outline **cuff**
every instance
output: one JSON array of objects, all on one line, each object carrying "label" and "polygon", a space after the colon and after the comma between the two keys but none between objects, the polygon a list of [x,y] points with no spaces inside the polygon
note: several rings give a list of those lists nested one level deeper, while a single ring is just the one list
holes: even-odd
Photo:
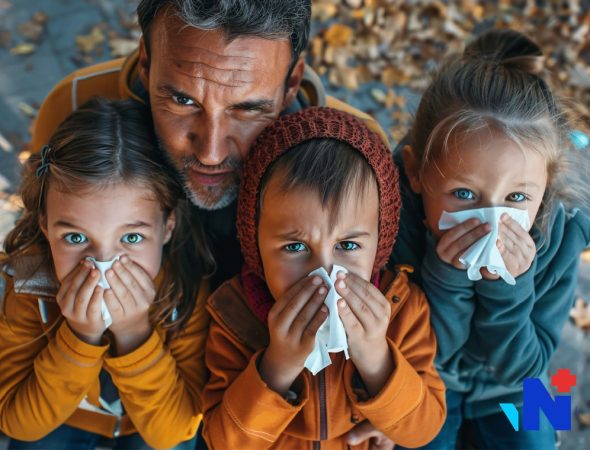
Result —
[{"label": "cuff", "polygon": [[121,374],[126,373],[129,375],[133,375],[137,373],[141,373],[146,367],[151,367],[159,359],[164,355],[164,345],[158,333],[154,330],[148,339],[140,346],[130,353],[116,357],[105,357],[105,364],[112,370]]},{"label": "cuff", "polygon": [[103,345],[97,346],[86,343],[76,336],[74,332],[70,328],[65,319],[57,331],[55,340],[58,351],[70,361],[79,366],[93,367],[100,363],[108,349],[109,345]]},{"label": "cuff", "polygon": [[458,269],[451,265],[441,260],[436,252],[436,241],[429,231],[426,237],[426,250],[422,265],[422,277],[431,277],[443,284],[453,287],[468,287],[473,286],[474,282],[468,278],[466,270]]},{"label": "cuff", "polygon": [[503,300],[512,303],[528,299],[534,292],[535,288],[535,282],[534,278],[536,271],[536,264],[537,260],[536,256],[529,270],[517,277],[515,285],[510,285],[502,279],[492,280],[482,279],[475,282],[475,291],[482,302],[488,299],[496,301]]}]

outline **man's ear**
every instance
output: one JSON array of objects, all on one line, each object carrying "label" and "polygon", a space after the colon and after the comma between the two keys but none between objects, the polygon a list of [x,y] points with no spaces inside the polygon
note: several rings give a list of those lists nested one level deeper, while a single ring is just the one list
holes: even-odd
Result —
[{"label": "man's ear", "polygon": [[169,215],[166,221],[165,227],[164,240],[163,244],[167,244],[171,238],[176,225],[176,216],[175,211],[172,211]]},{"label": "man's ear", "polygon": [[138,73],[141,81],[145,89],[148,90],[149,88],[149,59],[146,48],[144,35],[140,38],[139,49],[139,54]]},{"label": "man's ear", "polygon": [[304,59],[300,57],[293,68],[290,75],[286,85],[286,91],[284,100],[283,105],[283,109],[289,106],[296,96],[301,84],[303,77],[305,67],[305,63]]},{"label": "man's ear", "polygon": [[413,150],[409,145],[405,145],[402,149],[402,156],[404,164],[404,168],[407,176],[409,180],[412,191],[417,194],[421,194],[421,182],[420,177],[419,162]]}]

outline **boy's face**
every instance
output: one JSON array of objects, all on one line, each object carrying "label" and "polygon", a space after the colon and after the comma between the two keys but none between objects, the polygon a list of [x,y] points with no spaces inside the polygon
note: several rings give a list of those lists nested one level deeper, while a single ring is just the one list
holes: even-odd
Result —
[{"label": "boy's face", "polygon": [[319,196],[315,191],[299,188],[286,192],[279,191],[280,176],[273,176],[266,187],[262,201],[258,229],[258,243],[266,282],[273,297],[277,300],[294,284],[318,267],[323,267],[330,273],[334,264],[341,266],[369,281],[371,276],[377,250],[379,209],[378,192],[376,184],[373,180],[360,197],[354,192],[343,199],[338,216],[331,222],[330,208],[323,209]]},{"label": "boy's face", "polygon": [[146,188],[122,184],[118,184],[95,191],[67,192],[55,189],[50,182],[46,202],[46,215],[41,221],[41,227],[50,245],[57,278],[60,282],[88,255],[99,261],[110,261],[115,257],[125,254],[139,265],[154,279],[160,268],[163,246],[170,238],[174,225],[174,217],[173,213],[166,221],[158,200],[150,196],[146,196]]}]

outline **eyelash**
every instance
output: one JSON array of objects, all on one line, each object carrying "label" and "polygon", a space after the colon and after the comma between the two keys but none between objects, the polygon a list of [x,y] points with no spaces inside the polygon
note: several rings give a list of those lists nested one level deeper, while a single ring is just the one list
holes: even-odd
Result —
[{"label": "eyelash", "polygon": [[[82,233],[69,232],[63,235],[62,238],[67,244],[71,245],[76,246],[88,243],[88,238]],[[136,245],[142,242],[146,237],[139,233],[127,233],[121,237],[120,241],[125,244],[130,245]],[[124,239],[130,236],[137,236],[140,238],[138,242],[126,242]],[[81,242],[73,242],[72,243],[70,239],[74,236],[82,236],[84,240]]]},{"label": "eyelash", "polygon": [[[341,241],[336,245],[336,249],[348,252],[360,249],[362,247],[358,243],[351,241]],[[307,248],[304,243],[298,242],[288,244],[283,247],[284,250],[290,253],[298,253],[302,251],[307,250]],[[351,249],[345,249],[342,244],[352,244],[354,247]],[[303,246],[303,249],[298,250],[291,248],[292,246]]]}]

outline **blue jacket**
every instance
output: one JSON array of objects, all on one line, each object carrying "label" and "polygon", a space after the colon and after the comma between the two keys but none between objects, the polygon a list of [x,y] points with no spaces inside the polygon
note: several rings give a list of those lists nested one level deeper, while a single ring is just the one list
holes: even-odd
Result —
[{"label": "blue jacket", "polygon": [[435,250],[435,241],[424,225],[424,212],[420,195],[413,194],[403,168],[400,152],[396,152],[395,157],[400,172],[403,206],[399,232],[390,262],[411,264],[416,267],[412,280],[421,285],[429,300],[431,311],[431,320],[438,342],[436,366],[448,389],[465,393],[465,417],[474,418],[500,412],[498,402],[509,402],[522,406],[522,383],[525,378],[538,377],[547,380],[547,368],[574,300],[580,252],[590,244],[590,218],[578,210],[566,211],[563,205],[558,205],[552,213],[547,235],[543,240],[539,230],[533,227],[531,234],[537,246],[537,254],[529,270],[517,278],[514,287],[501,280],[469,280],[465,270],[459,270],[439,259]]}]

